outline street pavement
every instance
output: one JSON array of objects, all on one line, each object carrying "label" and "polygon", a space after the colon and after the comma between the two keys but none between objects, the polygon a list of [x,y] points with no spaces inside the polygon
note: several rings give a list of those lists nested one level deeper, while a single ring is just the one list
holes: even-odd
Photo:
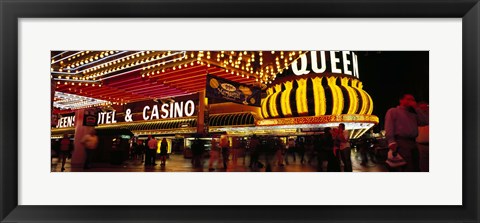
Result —
[{"label": "street pavement", "polygon": [[[236,162],[230,159],[227,165],[227,169],[224,169],[221,160],[217,165],[215,170],[209,170],[208,158],[204,159],[202,168],[193,168],[192,166],[191,159],[187,159],[180,155],[171,154],[165,166],[161,166],[159,160],[156,161],[158,165],[154,166],[145,166],[141,160],[128,160],[119,165],[115,165],[107,163],[93,163],[91,169],[85,169],[71,168],[70,160],[67,161],[64,172],[205,172],[209,171],[214,172],[265,172],[267,167],[253,169],[249,167],[249,158],[239,157]],[[275,164],[271,166],[272,172],[317,172],[317,165],[315,161],[310,165],[306,163],[302,164],[297,156],[296,162],[293,162],[292,157],[289,157],[289,165],[280,166]],[[353,172],[388,172],[384,164],[380,163],[374,163],[370,161],[364,166],[360,165],[361,161],[359,154],[352,151],[351,159],[352,159]],[[61,164],[58,158],[52,158],[51,171],[53,172],[61,172]],[[326,163],[323,163],[324,170],[326,170]],[[265,165],[265,161],[261,159],[260,161]]]}]

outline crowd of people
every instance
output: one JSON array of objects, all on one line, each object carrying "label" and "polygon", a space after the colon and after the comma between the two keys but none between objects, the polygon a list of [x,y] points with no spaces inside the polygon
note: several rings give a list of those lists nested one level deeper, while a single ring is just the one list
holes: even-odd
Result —
[{"label": "crowd of people", "polygon": [[[317,165],[319,171],[341,171],[341,163],[344,166],[343,171],[352,173],[351,150],[348,137],[348,133],[345,129],[345,125],[342,123],[336,128],[325,127],[323,134],[307,136],[293,137],[288,138],[286,144],[280,137],[272,136],[262,136],[252,135],[246,144],[243,144],[244,148],[232,148],[227,135],[222,135],[218,138],[211,138],[208,163],[208,167],[211,172],[217,169],[227,169],[229,164],[228,160],[232,160],[231,164],[237,164],[238,151],[243,151],[244,163],[254,171],[271,171],[274,166],[284,167],[292,162],[297,162],[297,157],[301,165]],[[203,167],[203,159],[206,151],[202,141],[197,138],[191,143],[192,157],[192,165],[196,168]],[[249,163],[245,163],[247,156],[249,159]],[[323,167],[326,162],[326,169]]]},{"label": "crowd of people", "polygon": [[[204,141],[199,139],[199,135],[194,136],[189,148],[192,155],[191,163],[193,168],[204,168],[204,161],[208,156],[208,169],[212,171],[219,169],[227,169],[229,165],[237,165],[237,158],[240,150],[243,154],[243,165],[248,166],[253,171],[271,171],[274,166],[282,167],[298,161],[303,165],[316,165],[318,171],[338,172],[340,171],[349,172],[353,171],[351,156],[352,144],[343,122],[333,128],[325,127],[322,134],[307,135],[283,138],[275,136],[263,136],[251,135],[248,140],[234,146],[227,135],[213,136],[210,142],[210,146],[206,146]],[[423,102],[417,103],[414,97],[409,94],[403,94],[400,98],[398,106],[388,110],[385,117],[385,136],[387,143],[388,154],[386,158],[386,163],[389,171],[424,172],[429,172],[429,153],[428,104]],[[146,167],[156,166],[159,159],[161,166],[165,166],[169,157],[168,150],[169,145],[165,137],[159,143],[156,138],[150,135],[145,141],[139,140],[132,140],[129,152],[130,159],[143,161]],[[82,139],[80,143],[85,149],[85,169],[91,168],[92,158],[98,144],[98,138],[93,128]],[[354,141],[354,146],[359,153],[362,161],[360,165],[367,165],[369,155],[371,161],[375,162],[376,158],[371,149],[372,144],[366,134],[359,139]],[[58,153],[62,164],[61,171],[65,170],[66,159],[71,158],[74,147],[67,134],[60,140]],[[112,145],[112,151],[119,147],[121,138],[114,138]],[[250,163],[244,163],[248,156]],[[158,145],[160,149],[157,155]]]}]

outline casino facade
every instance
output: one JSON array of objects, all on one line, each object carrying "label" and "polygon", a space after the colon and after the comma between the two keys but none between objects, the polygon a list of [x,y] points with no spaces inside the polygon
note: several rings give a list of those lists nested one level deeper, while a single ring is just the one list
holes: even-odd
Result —
[{"label": "casino facade", "polygon": [[373,114],[374,100],[364,88],[361,78],[356,53],[352,51],[51,51],[52,113],[51,137],[53,141],[69,133],[76,142],[90,129],[95,128],[99,134],[126,140],[133,138],[142,139],[149,135],[168,138],[170,152],[186,149],[193,137],[200,137],[205,140],[225,134],[232,138],[232,144],[239,143],[252,135],[273,135],[284,138],[323,133],[323,128],[336,126],[340,123],[345,123],[352,139],[358,138],[379,122],[378,117]]}]

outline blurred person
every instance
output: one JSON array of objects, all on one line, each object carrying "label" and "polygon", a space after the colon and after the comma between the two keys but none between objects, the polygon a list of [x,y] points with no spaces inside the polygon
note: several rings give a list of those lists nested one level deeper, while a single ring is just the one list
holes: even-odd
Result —
[{"label": "blurred person", "polygon": [[229,157],[229,149],[230,145],[229,140],[227,135],[222,135],[220,139],[220,144],[222,156],[223,166],[225,170],[227,169],[227,165]]},{"label": "blurred person", "polygon": [[130,143],[129,154],[129,159],[132,160],[136,160],[137,158],[137,147],[138,147],[137,143],[135,139],[132,139]]},{"label": "blurred person", "polygon": [[287,150],[285,156],[285,162],[287,166],[289,164],[288,160],[288,156],[291,155],[293,156],[293,161],[296,162],[295,149],[295,140],[294,138],[290,138],[287,143]]},{"label": "blurred person", "polygon": [[[368,162],[368,158],[370,147],[371,144],[369,142],[367,136],[367,134],[363,134],[358,140],[357,144],[357,148],[359,151],[361,157],[361,161],[360,165],[365,166],[367,166]],[[372,163],[373,161],[373,157],[371,157]]]},{"label": "blurred person", "polygon": [[314,150],[317,162],[317,170],[321,172],[325,171],[323,169],[324,160],[325,162],[327,159],[327,152],[325,148],[324,147],[323,139],[324,135],[315,135],[313,139],[313,142]]},{"label": "blurred person", "polygon": [[337,155],[339,153],[335,153],[334,146],[334,138],[332,133],[332,129],[329,127],[324,128],[324,133],[322,139],[322,147],[325,152],[326,156],[327,164],[327,172],[340,172],[340,164],[339,159]]},{"label": "blurred person", "polygon": [[137,160],[138,158],[141,162],[142,164],[144,161],[146,148],[143,141],[141,140],[137,140],[136,144],[137,144],[135,152],[136,154]]},{"label": "blurred person", "polygon": [[87,134],[82,138],[81,143],[84,147],[86,152],[86,160],[84,165],[84,169],[89,169],[91,168],[91,164],[95,150],[97,149],[98,142],[98,138],[94,129],[91,129],[88,134]]},{"label": "blurred person", "polygon": [[168,150],[168,144],[166,138],[163,138],[160,145],[160,154],[161,166],[165,166],[166,165],[166,161]]},{"label": "blurred person", "polygon": [[286,146],[280,138],[276,137],[275,140],[276,140],[275,147],[276,145],[276,149],[277,165],[280,166],[284,166],[283,161],[284,161],[284,157],[286,150]]},{"label": "blurred person", "polygon": [[202,162],[203,154],[203,148],[204,146],[202,142],[199,138],[200,137],[196,136],[192,143],[191,147],[192,153],[192,164],[194,168],[203,167],[203,160]]},{"label": "blurred person", "polygon": [[259,138],[254,134],[250,139],[249,144],[250,158],[250,162],[249,167],[254,168],[257,166],[259,156],[260,144]]},{"label": "blurred person", "polygon": [[340,123],[336,132],[335,137],[335,138],[338,142],[338,155],[336,155],[340,158],[344,165],[344,172],[352,172],[351,151],[349,140],[349,136],[348,131],[345,130],[345,125],[344,123]]},{"label": "blurred person", "polygon": [[66,160],[69,156],[70,157],[71,144],[68,134],[64,134],[64,135],[61,141],[60,142],[60,157],[62,161],[61,172],[62,172],[66,169],[64,168],[65,166]]},{"label": "blurred person", "polygon": [[315,158],[314,140],[313,140],[312,136],[308,136],[305,141],[305,153],[308,165],[311,165],[312,160],[316,159]]},{"label": "blurred person", "polygon": [[304,137],[299,137],[295,147],[295,149],[298,154],[300,158],[300,163],[303,164],[305,163],[304,157],[305,155],[305,141]]},{"label": "blurred person", "polygon": [[[219,162],[220,152],[220,148],[215,138],[212,138],[211,142],[211,146],[209,162],[209,171],[214,171],[217,166]],[[215,164],[215,169],[213,166],[214,162]]]},{"label": "blurred person", "polygon": [[406,161],[406,165],[402,169],[402,171],[411,172],[415,172],[419,171],[419,154],[416,141],[416,137],[418,136],[418,127],[428,125],[428,114],[418,108],[416,101],[413,95],[409,94],[401,94],[399,104],[396,108],[390,108],[387,112],[385,118],[385,130],[389,148],[393,154],[400,154],[402,158]]},{"label": "blurred person", "polygon": [[[157,165],[156,162],[156,154],[158,143],[158,142],[155,138],[150,135],[148,140],[147,142],[148,150],[147,159],[145,163],[145,165],[150,165],[153,166]],[[147,163],[148,160],[148,164]]]},{"label": "blurred person", "polygon": [[270,136],[268,136],[266,140],[265,147],[264,146],[265,165],[266,167],[265,171],[267,172],[271,172],[272,170],[272,163],[274,155],[275,155],[277,146],[276,143],[277,142],[274,137]]},{"label": "blurred person", "polygon": [[[424,125],[426,126],[419,126],[418,129],[418,135],[416,139],[417,145],[419,152],[419,170],[422,172],[429,172],[429,125]],[[425,102],[423,101],[418,103],[418,108],[422,111],[428,116],[429,114],[429,105]]]}]

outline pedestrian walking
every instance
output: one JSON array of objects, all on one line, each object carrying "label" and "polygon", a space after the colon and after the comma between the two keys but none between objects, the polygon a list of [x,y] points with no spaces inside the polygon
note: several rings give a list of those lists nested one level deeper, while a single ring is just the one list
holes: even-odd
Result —
[{"label": "pedestrian walking", "polygon": [[65,169],[65,164],[68,157],[70,157],[72,144],[71,143],[69,137],[68,139],[68,134],[64,134],[64,135],[61,141],[60,142],[60,157],[62,161],[61,170],[62,173]]},{"label": "pedestrian walking", "polygon": [[90,130],[88,134],[87,134],[82,138],[81,143],[84,147],[86,152],[86,160],[84,165],[84,169],[90,169],[94,153],[96,151],[98,143],[98,138],[94,129],[93,129],[91,130]]},{"label": "pedestrian walking", "polygon": [[229,158],[229,151],[230,145],[229,140],[227,135],[222,135],[220,139],[220,144],[222,156],[223,166],[225,170],[227,169],[227,165]]},{"label": "pedestrian walking", "polygon": [[156,162],[156,154],[158,143],[158,142],[155,138],[150,135],[148,138],[147,144],[148,148],[148,153],[147,160],[145,163],[146,167],[148,165],[153,166],[157,165]]},{"label": "pedestrian walking", "polygon": [[161,142],[160,149],[160,154],[161,166],[165,166],[166,165],[166,161],[168,152],[168,144],[166,138],[163,138]]},{"label": "pedestrian walking", "polygon": [[387,112],[385,118],[385,130],[389,148],[392,152],[392,154],[400,154],[403,159],[405,160],[406,164],[402,169],[402,171],[411,172],[419,171],[419,154],[416,141],[416,137],[418,136],[418,127],[428,125],[429,120],[428,116],[425,112],[418,108],[416,101],[413,95],[409,94],[403,94],[400,98],[398,107],[390,108]]},{"label": "pedestrian walking", "polygon": [[[221,150],[215,138],[212,138],[211,142],[211,146],[209,162],[209,171],[214,171],[217,166],[219,162],[220,154],[220,150]],[[214,162],[215,164],[215,169],[214,166]]]},{"label": "pedestrian walking", "polygon": [[340,123],[336,132],[335,139],[338,143],[338,155],[343,163],[344,165],[344,172],[352,172],[351,151],[349,140],[349,139],[348,131],[345,130],[345,125],[344,123]]},{"label": "pedestrian walking", "polygon": [[289,162],[288,161],[288,156],[293,156],[293,161],[296,162],[295,151],[295,140],[294,138],[290,138],[287,143],[287,149],[285,157],[285,162],[288,166]]}]

